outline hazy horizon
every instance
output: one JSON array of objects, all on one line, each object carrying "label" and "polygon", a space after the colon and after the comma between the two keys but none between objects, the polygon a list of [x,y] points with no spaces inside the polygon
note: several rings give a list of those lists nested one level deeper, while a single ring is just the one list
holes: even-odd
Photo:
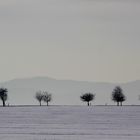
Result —
[{"label": "hazy horizon", "polygon": [[19,78],[42,76],[48,76],[57,79],[66,79],[82,81],[108,82],[115,83],[125,83],[131,81],[140,80],[140,46],[140,27],[139,29],[140,21],[140,1],[136,0],[105,0],[49,0],[1,0],[0,5],[0,20],[1,18],[0,27],[0,61],[1,67],[0,78],[0,82],[7,81],[12,79]]},{"label": "hazy horizon", "polygon": [[87,80],[83,80],[73,79],[63,78],[65,79],[61,78],[57,78],[48,76],[30,76],[26,77],[27,76],[23,77],[18,77],[14,78],[1,81],[0,82],[1,83],[9,82],[15,80],[21,80],[36,79],[40,79],[38,78],[44,79],[42,78],[47,79],[45,78],[50,79],[61,81],[69,81],[82,82],[86,82],[97,83],[101,83],[116,84],[116,85],[119,84],[117,85],[121,84],[125,84],[133,82],[140,81],[140,79],[132,80],[133,81],[119,82],[113,82],[109,81],[111,82],[107,81],[101,81]]}]

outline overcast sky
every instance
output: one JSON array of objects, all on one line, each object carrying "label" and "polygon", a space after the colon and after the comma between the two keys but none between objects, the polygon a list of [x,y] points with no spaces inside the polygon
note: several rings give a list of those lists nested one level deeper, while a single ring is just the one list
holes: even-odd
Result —
[{"label": "overcast sky", "polygon": [[4,81],[15,78],[19,78],[39,76],[47,76],[59,79],[69,79],[78,80],[95,81],[118,82],[125,82],[140,79],[140,0],[1,0],[0,3],[0,81]]}]

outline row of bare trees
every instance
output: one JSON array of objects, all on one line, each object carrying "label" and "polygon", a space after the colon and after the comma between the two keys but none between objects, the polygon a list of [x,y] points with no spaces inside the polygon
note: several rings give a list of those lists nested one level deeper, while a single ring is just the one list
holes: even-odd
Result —
[{"label": "row of bare trees", "polygon": [[[112,93],[111,98],[114,102],[117,102],[117,106],[121,105],[122,107],[122,103],[126,100],[126,98],[121,87],[117,86],[117,88],[116,86]],[[88,103],[86,104],[89,106],[91,104],[91,100],[92,102],[95,98],[95,94],[90,93],[86,93],[81,96],[80,97],[81,100]]]},{"label": "row of bare trees", "polygon": [[[117,106],[121,105],[122,107],[122,103],[126,100],[126,98],[121,87],[117,86],[118,87],[115,87],[112,93],[111,98],[114,102],[117,102]],[[35,98],[36,98],[40,105],[41,107],[42,101],[46,103],[48,107],[50,101],[51,102],[52,100],[52,94],[51,94],[46,91],[39,91],[37,92],[36,93]],[[95,94],[90,93],[86,93],[82,95],[81,94],[80,98],[83,102],[87,102],[87,105],[90,106],[92,100],[93,101],[95,98]],[[0,88],[0,99],[2,100],[3,106],[7,106],[6,105],[5,103],[8,97],[8,90],[5,88]]]}]

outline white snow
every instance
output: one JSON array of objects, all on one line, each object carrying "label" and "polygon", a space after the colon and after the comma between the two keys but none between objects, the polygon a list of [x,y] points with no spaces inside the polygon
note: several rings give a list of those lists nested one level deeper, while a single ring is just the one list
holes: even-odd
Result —
[{"label": "white snow", "polygon": [[83,106],[52,106],[48,107],[45,106],[41,107],[0,107],[0,140],[119,140],[140,140],[140,106],[126,106],[122,107],[110,106],[94,106],[89,107]]}]

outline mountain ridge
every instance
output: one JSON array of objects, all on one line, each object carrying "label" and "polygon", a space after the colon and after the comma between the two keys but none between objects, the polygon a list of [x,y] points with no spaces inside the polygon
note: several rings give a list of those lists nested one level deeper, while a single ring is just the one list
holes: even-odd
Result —
[{"label": "mountain ridge", "polygon": [[46,90],[52,93],[53,95],[53,100],[52,104],[61,105],[80,105],[85,104],[80,101],[80,100],[79,96],[84,93],[87,92],[92,92],[96,94],[96,98],[93,104],[102,104],[100,105],[109,104],[114,105],[114,102],[111,101],[111,93],[114,87],[117,86],[121,86],[123,89],[127,97],[127,101],[125,103],[126,105],[131,104],[139,104],[138,97],[138,96],[140,92],[140,80],[133,81],[126,83],[118,84],[118,83],[98,82],[85,81],[69,80],[60,80],[48,77],[42,77],[36,76],[38,77],[22,78],[14,79],[0,84],[1,87],[5,87],[8,88],[9,94],[9,98],[8,103],[12,105],[37,105],[38,103],[34,98],[36,91],[41,90]]}]

